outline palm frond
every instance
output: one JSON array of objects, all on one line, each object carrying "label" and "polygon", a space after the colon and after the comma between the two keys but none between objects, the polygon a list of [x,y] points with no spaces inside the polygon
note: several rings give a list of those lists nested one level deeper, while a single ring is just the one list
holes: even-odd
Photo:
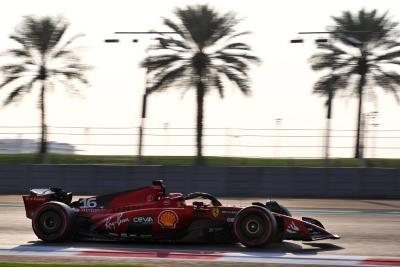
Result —
[{"label": "palm frond", "polygon": [[68,26],[69,25],[60,19],[56,20],[49,17],[45,17],[41,19],[40,18],[39,23],[34,23],[37,28],[35,33],[38,39],[34,43],[37,48],[42,54],[46,54],[46,53],[54,48],[59,42],[63,36]]},{"label": "palm frond", "polygon": [[232,50],[237,51],[235,50],[244,51],[251,51],[251,50],[250,46],[244,43],[237,42],[235,43],[231,43],[227,45],[220,49],[220,51],[223,51],[228,50],[228,51]]},{"label": "palm frond", "polygon": [[398,58],[391,60],[385,60],[385,62],[379,62],[382,64],[387,64],[400,65],[400,59],[396,59]]},{"label": "palm frond", "polygon": [[1,66],[0,67],[0,71],[1,71],[7,75],[11,75],[12,76],[21,74],[27,71],[27,69],[24,65],[14,64],[9,64]]},{"label": "palm frond", "polygon": [[0,85],[0,89],[3,88],[8,85],[15,81],[19,78],[21,77],[18,75],[15,76],[10,76],[6,77],[2,83]]},{"label": "palm frond", "polygon": [[346,51],[342,49],[335,45],[331,44],[320,43],[319,45],[318,43],[318,48],[329,51],[332,54],[336,56],[344,55],[348,55],[349,53]]},{"label": "palm frond", "polygon": [[200,50],[215,43],[220,39],[233,33],[234,31],[234,27],[238,22],[233,13],[228,13],[220,15],[206,5],[199,5],[197,6],[189,6],[185,8],[178,8],[175,12],[184,27],[189,33],[191,38],[197,45]]},{"label": "palm frond", "polygon": [[358,57],[352,56],[348,58],[342,58],[335,55],[331,53],[320,53],[312,56],[309,60],[311,64],[311,68],[315,71],[319,71],[329,69],[327,70],[337,69],[335,70],[340,70],[343,68],[348,68],[348,67],[356,65],[359,59]]},{"label": "palm frond", "polygon": [[191,37],[189,35],[186,30],[181,29],[181,27],[177,24],[171,20],[170,19],[164,18],[164,24],[170,28],[174,31],[178,33],[181,37],[181,38],[186,40]]},{"label": "palm frond", "polygon": [[222,99],[224,96],[224,87],[220,77],[218,74],[219,73],[217,73],[213,75],[210,82],[211,82],[211,86],[213,86],[217,89],[220,96]]},{"label": "palm frond", "polygon": [[400,104],[400,99],[399,95],[400,91],[400,76],[398,73],[392,72],[381,72],[378,74],[373,76],[375,83],[385,90],[389,91],[389,92],[393,93],[394,96],[398,104],[399,102]]},{"label": "palm frond", "polygon": [[253,55],[245,54],[230,54],[235,56],[241,58],[243,58],[252,63],[258,64],[261,63],[261,59],[258,57]]},{"label": "palm frond", "polygon": [[366,11],[364,8],[357,13],[355,15],[348,11],[343,12],[341,16],[333,18],[336,24],[331,30],[337,32],[334,36],[342,41],[342,43],[346,44],[345,38],[349,36],[353,37],[361,41],[363,47],[378,47],[383,44],[395,34],[395,28],[397,27],[397,23],[390,21],[387,17],[387,13],[380,15],[377,14],[377,10]]},{"label": "palm frond", "polygon": [[20,97],[21,94],[25,88],[25,86],[23,85],[14,89],[3,102],[3,106],[5,106],[9,104],[15,100],[15,99]]},{"label": "palm frond", "polygon": [[231,40],[244,35],[251,34],[251,31],[242,31],[244,32],[240,32],[232,34],[231,33],[228,37],[227,35],[227,40],[225,41],[229,42]]},{"label": "palm frond", "polygon": [[23,94],[27,93],[31,90],[34,85],[34,84],[36,81],[36,79],[31,79],[29,82],[23,85],[18,86],[12,90],[12,91],[4,101],[2,106],[6,106],[11,103],[17,101],[21,98]]},{"label": "palm frond", "polygon": [[31,57],[31,55],[28,50],[15,48],[14,49],[10,49],[2,53],[2,55],[15,57],[20,58],[27,58]]},{"label": "palm frond", "polygon": [[82,69],[78,69],[74,68],[76,69],[70,69],[54,70],[50,71],[51,76],[62,76],[66,78],[66,80],[76,80],[84,84],[89,85],[89,81],[88,80],[81,70]]},{"label": "palm frond", "polygon": [[178,52],[184,52],[182,51],[193,49],[189,45],[184,42],[180,40],[174,39],[170,37],[164,37],[166,38],[160,37],[158,37],[154,39],[159,41],[158,42],[158,43],[154,45],[151,45],[148,50],[154,50],[152,51],[161,50],[166,50],[164,51],[172,50]]},{"label": "palm frond", "polygon": [[25,51],[30,51],[31,48],[29,40],[24,36],[23,35],[19,35],[19,33],[15,33],[17,34],[12,34],[8,37],[11,39],[15,41],[21,45]]},{"label": "palm frond", "polygon": [[65,49],[61,49],[54,53],[52,57],[55,58],[60,58],[68,56],[67,57],[75,56],[75,55],[74,51]]},{"label": "palm frond", "polygon": [[218,51],[211,57],[221,59],[221,60],[226,61],[226,63],[237,63],[241,62],[244,64],[252,63],[256,63],[256,64],[261,62],[261,60],[257,57],[253,55],[246,54],[240,53],[241,54],[235,53],[227,53],[223,51]]},{"label": "palm frond", "polygon": [[228,64],[237,66],[240,68],[248,69],[248,64],[242,58],[229,54],[221,52],[219,53],[218,53],[214,56],[211,58],[221,60],[224,64]]},{"label": "palm frond", "polygon": [[382,42],[381,48],[384,48],[386,51],[391,50],[391,49],[400,47],[400,42],[399,42],[395,40],[388,40],[383,43]]},{"label": "palm frond", "polygon": [[196,5],[176,9],[175,14],[177,18],[176,22],[169,19],[164,19],[164,24],[179,34],[178,35],[157,37],[160,43],[149,47],[149,55],[141,62],[141,66],[148,69],[152,82],[149,92],[159,91],[177,85],[188,88],[195,88],[196,82],[203,81],[206,93],[213,89],[217,90],[221,97],[223,97],[223,80],[231,80],[244,94],[249,94],[250,90],[248,84],[248,72],[250,63],[259,63],[261,59],[251,54],[250,46],[242,42],[229,41],[235,38],[250,32],[236,32],[234,28],[239,21],[233,13],[220,14],[206,5]]},{"label": "palm frond", "polygon": [[172,55],[167,55],[151,56],[147,57],[141,64],[141,66],[146,68],[150,71],[152,71],[162,67],[169,66],[177,61],[179,61],[185,59],[176,54]]},{"label": "palm frond", "polygon": [[60,75],[52,75],[50,79],[46,82],[48,82],[47,87],[53,88],[53,90],[58,87],[59,87],[60,84],[64,87],[66,91],[70,96],[77,97],[81,97],[82,95],[80,89],[79,91],[78,82],[80,86],[81,84],[90,85],[90,83],[85,77],[81,77],[86,80],[85,81],[81,81],[76,79],[71,79],[66,76]]},{"label": "palm frond", "polygon": [[374,61],[378,61],[391,60],[397,58],[399,58],[400,56],[400,50],[396,50],[398,51],[394,51],[386,53],[382,55],[378,56],[374,59]]},{"label": "palm frond", "polygon": [[85,36],[84,34],[77,34],[73,36],[60,47],[59,50],[64,50],[74,42],[78,39]]},{"label": "palm frond", "polygon": [[329,74],[331,75],[326,75],[321,77],[314,85],[313,89],[313,93],[326,96],[329,95],[329,90],[333,90],[334,95],[336,91],[346,89],[348,85],[348,80],[347,78],[342,76],[343,75],[335,75]]},{"label": "palm frond", "polygon": [[165,90],[173,84],[175,83],[179,83],[179,79],[185,76],[184,74],[187,70],[187,66],[181,66],[173,70],[171,70],[158,77],[153,77],[155,80],[153,84],[148,88],[148,92],[151,93],[157,91]]},{"label": "palm frond", "polygon": [[252,94],[250,88],[248,84],[248,80],[237,73],[235,73],[232,69],[224,68],[219,68],[219,72],[225,75],[228,79],[229,80],[235,84],[243,94],[248,95]]},{"label": "palm frond", "polygon": [[93,67],[89,65],[81,63],[80,60],[76,60],[74,61],[68,62],[63,66],[62,67],[64,70],[80,72],[83,74],[84,74],[84,72],[91,70]]},{"label": "palm frond", "polygon": [[234,27],[238,24],[239,20],[236,17],[234,13],[226,13],[217,20],[216,20],[215,24],[216,28],[215,32],[212,36],[207,45],[211,45],[224,38],[233,34],[234,32]]}]

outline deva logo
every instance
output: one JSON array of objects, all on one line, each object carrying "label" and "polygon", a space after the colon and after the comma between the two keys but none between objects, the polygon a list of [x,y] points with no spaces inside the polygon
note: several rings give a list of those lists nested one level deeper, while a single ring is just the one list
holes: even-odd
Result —
[{"label": "deva logo", "polygon": [[133,223],[146,224],[153,224],[153,218],[149,216],[144,216],[146,217],[133,217]]}]

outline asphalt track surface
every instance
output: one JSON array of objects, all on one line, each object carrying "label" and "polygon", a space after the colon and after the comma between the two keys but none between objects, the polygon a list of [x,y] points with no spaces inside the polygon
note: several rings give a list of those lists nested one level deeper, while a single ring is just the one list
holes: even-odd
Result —
[{"label": "asphalt track surface", "polygon": [[[243,247],[239,244],[223,245],[194,245],[144,244],[113,242],[74,242],[62,244],[47,244],[37,239],[31,228],[31,221],[25,217],[23,204],[20,196],[0,196],[0,262],[10,261],[23,262],[66,262],[93,263],[97,262],[126,263],[137,263],[153,266],[284,266],[295,264],[310,266],[400,266],[400,200],[338,200],[316,199],[278,199],[278,202],[289,208],[295,218],[305,216],[315,218],[322,222],[328,231],[341,236],[340,240],[326,240],[314,242],[301,242],[289,241],[278,244],[272,244],[266,248],[254,250]],[[266,201],[258,199],[221,199],[224,205],[246,206],[254,201]]]}]

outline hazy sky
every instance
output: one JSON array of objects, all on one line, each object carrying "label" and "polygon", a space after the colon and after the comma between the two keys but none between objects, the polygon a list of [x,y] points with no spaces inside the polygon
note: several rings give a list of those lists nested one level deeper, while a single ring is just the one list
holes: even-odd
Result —
[{"label": "hazy sky", "polygon": [[[192,4],[207,3],[223,12],[233,11],[243,19],[239,29],[250,30],[254,33],[246,38],[263,62],[260,66],[255,66],[251,71],[253,95],[245,98],[236,88],[226,87],[226,97],[221,100],[217,94],[209,94],[206,100],[205,127],[260,128],[275,128],[275,118],[282,118],[282,128],[304,128],[319,129],[325,127],[325,118],[324,99],[311,94],[312,86],[320,75],[311,71],[307,60],[316,49],[311,36],[306,38],[304,44],[290,44],[289,40],[296,37],[298,31],[323,31],[332,21],[330,16],[339,15],[342,10],[356,11],[364,7],[368,9],[376,8],[381,12],[389,11],[390,16],[395,20],[400,21],[400,1],[386,1],[338,0],[334,1],[310,0],[296,1],[236,0],[195,1],[181,0],[111,1],[37,0],[7,0],[1,2],[0,21],[0,52],[14,44],[6,39],[24,15],[65,15],[71,23],[70,34],[85,33],[86,37],[78,44],[86,47],[84,54],[87,62],[95,67],[89,74],[91,84],[90,88],[82,88],[82,98],[72,98],[61,90],[55,90],[48,98],[48,124],[55,126],[115,126],[130,127],[139,125],[141,97],[144,87],[144,72],[137,65],[144,57],[146,48],[150,41],[147,36],[138,36],[139,43],[130,43],[131,37],[127,37],[120,44],[104,44],[103,39],[113,37],[114,31],[130,31],[167,30],[162,24],[162,17],[171,17],[173,8]],[[152,95],[149,100],[148,127],[162,127],[166,122],[171,127],[194,127],[195,98],[193,92],[189,92],[182,96],[182,89],[166,93]],[[39,115],[36,105],[36,91],[21,102],[0,110],[0,125],[22,126],[39,124]],[[378,97],[377,102],[366,102],[364,110],[367,112],[379,110],[379,129],[400,129],[399,124],[400,107],[392,95],[387,95],[379,88],[375,91]],[[355,99],[335,98],[332,128],[354,130],[356,123],[355,119],[357,104]],[[6,92],[0,91],[0,100],[4,99]]]}]

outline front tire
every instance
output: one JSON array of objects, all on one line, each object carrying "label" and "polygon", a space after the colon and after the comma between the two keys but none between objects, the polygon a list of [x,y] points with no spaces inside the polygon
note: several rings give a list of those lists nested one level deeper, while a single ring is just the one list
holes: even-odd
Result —
[{"label": "front tire", "polygon": [[[279,204],[275,201],[269,201],[264,205],[271,211],[275,213],[278,213],[289,217],[293,217],[292,216],[289,210],[284,206],[280,204]],[[279,217],[277,219],[276,217],[277,225],[277,232],[274,238],[274,242],[279,243],[283,241],[285,232],[284,231],[284,219],[283,219]]]},{"label": "front tire", "polygon": [[73,238],[75,231],[74,218],[74,214],[71,208],[63,203],[53,201],[44,204],[39,207],[34,213],[32,220],[32,227],[34,232],[38,238],[44,241],[49,242],[59,242],[69,240]]},{"label": "front tire", "polygon": [[254,248],[255,247],[263,247],[273,240],[276,233],[277,224],[275,219],[271,212],[265,208],[258,206],[250,206],[243,209],[236,215],[233,227],[234,232],[239,242],[248,247]]}]

